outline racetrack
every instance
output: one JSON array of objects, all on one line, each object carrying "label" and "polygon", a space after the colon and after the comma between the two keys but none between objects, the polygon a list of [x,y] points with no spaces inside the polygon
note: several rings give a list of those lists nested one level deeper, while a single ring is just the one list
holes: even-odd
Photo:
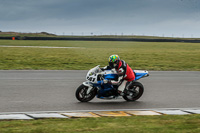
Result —
[{"label": "racetrack", "polygon": [[144,85],[145,89],[143,96],[139,100],[135,102],[127,102],[123,99],[111,100],[103,100],[95,98],[90,102],[86,103],[81,103],[76,100],[75,95],[76,88],[85,80],[85,76],[88,71],[80,70],[70,70],[56,71],[46,70],[48,71],[38,70],[29,71],[23,70],[10,70],[6,71],[2,70],[0,72],[0,112],[20,112],[43,111],[60,111],[83,110],[98,110],[129,109],[140,109],[163,108],[189,108],[200,107],[199,101],[200,101],[200,71],[150,71],[150,76],[139,81]]}]

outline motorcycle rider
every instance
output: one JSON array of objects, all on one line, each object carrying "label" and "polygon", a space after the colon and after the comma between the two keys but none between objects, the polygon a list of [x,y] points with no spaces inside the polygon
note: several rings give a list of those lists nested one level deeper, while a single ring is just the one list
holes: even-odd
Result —
[{"label": "motorcycle rider", "polygon": [[130,67],[124,60],[120,60],[119,56],[117,55],[111,55],[109,58],[109,66],[107,66],[103,68],[100,69],[105,70],[115,69],[118,75],[118,79],[117,81],[113,80],[105,80],[102,82],[107,83],[114,85],[117,85],[118,87],[118,92],[122,97],[124,94],[124,89],[129,87],[128,86],[135,80],[135,75],[133,71]]}]

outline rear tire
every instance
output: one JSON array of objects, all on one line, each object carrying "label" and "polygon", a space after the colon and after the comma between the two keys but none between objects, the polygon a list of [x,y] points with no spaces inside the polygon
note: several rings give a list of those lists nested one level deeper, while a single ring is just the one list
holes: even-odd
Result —
[{"label": "rear tire", "polygon": [[82,84],[82,85],[79,86],[76,91],[76,95],[75,93],[77,99],[81,102],[87,102],[93,99],[97,93],[97,89],[95,88],[92,89],[88,95],[87,93],[88,87]]},{"label": "rear tire", "polygon": [[144,91],[144,88],[142,84],[138,82],[134,82],[128,87],[130,88],[126,88],[129,90],[125,90],[125,96],[122,97],[127,101],[135,101],[139,99],[142,95]]}]

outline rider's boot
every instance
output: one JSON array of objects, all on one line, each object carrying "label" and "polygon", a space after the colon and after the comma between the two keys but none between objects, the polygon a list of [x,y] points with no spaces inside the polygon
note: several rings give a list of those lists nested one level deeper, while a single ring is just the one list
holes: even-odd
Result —
[{"label": "rider's boot", "polygon": [[122,91],[118,90],[118,94],[121,96],[124,96],[124,93]]},{"label": "rider's boot", "polygon": [[118,88],[118,93],[120,96],[124,96],[124,92],[126,85],[127,81],[125,79]]}]

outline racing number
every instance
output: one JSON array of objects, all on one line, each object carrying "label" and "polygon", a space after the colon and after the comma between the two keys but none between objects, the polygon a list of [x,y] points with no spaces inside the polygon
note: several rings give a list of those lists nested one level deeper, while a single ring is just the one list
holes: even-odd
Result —
[{"label": "racing number", "polygon": [[93,78],[92,82],[96,81],[95,80],[95,78]]},{"label": "racing number", "polygon": [[94,82],[96,78],[88,77],[87,78],[88,80]]}]

